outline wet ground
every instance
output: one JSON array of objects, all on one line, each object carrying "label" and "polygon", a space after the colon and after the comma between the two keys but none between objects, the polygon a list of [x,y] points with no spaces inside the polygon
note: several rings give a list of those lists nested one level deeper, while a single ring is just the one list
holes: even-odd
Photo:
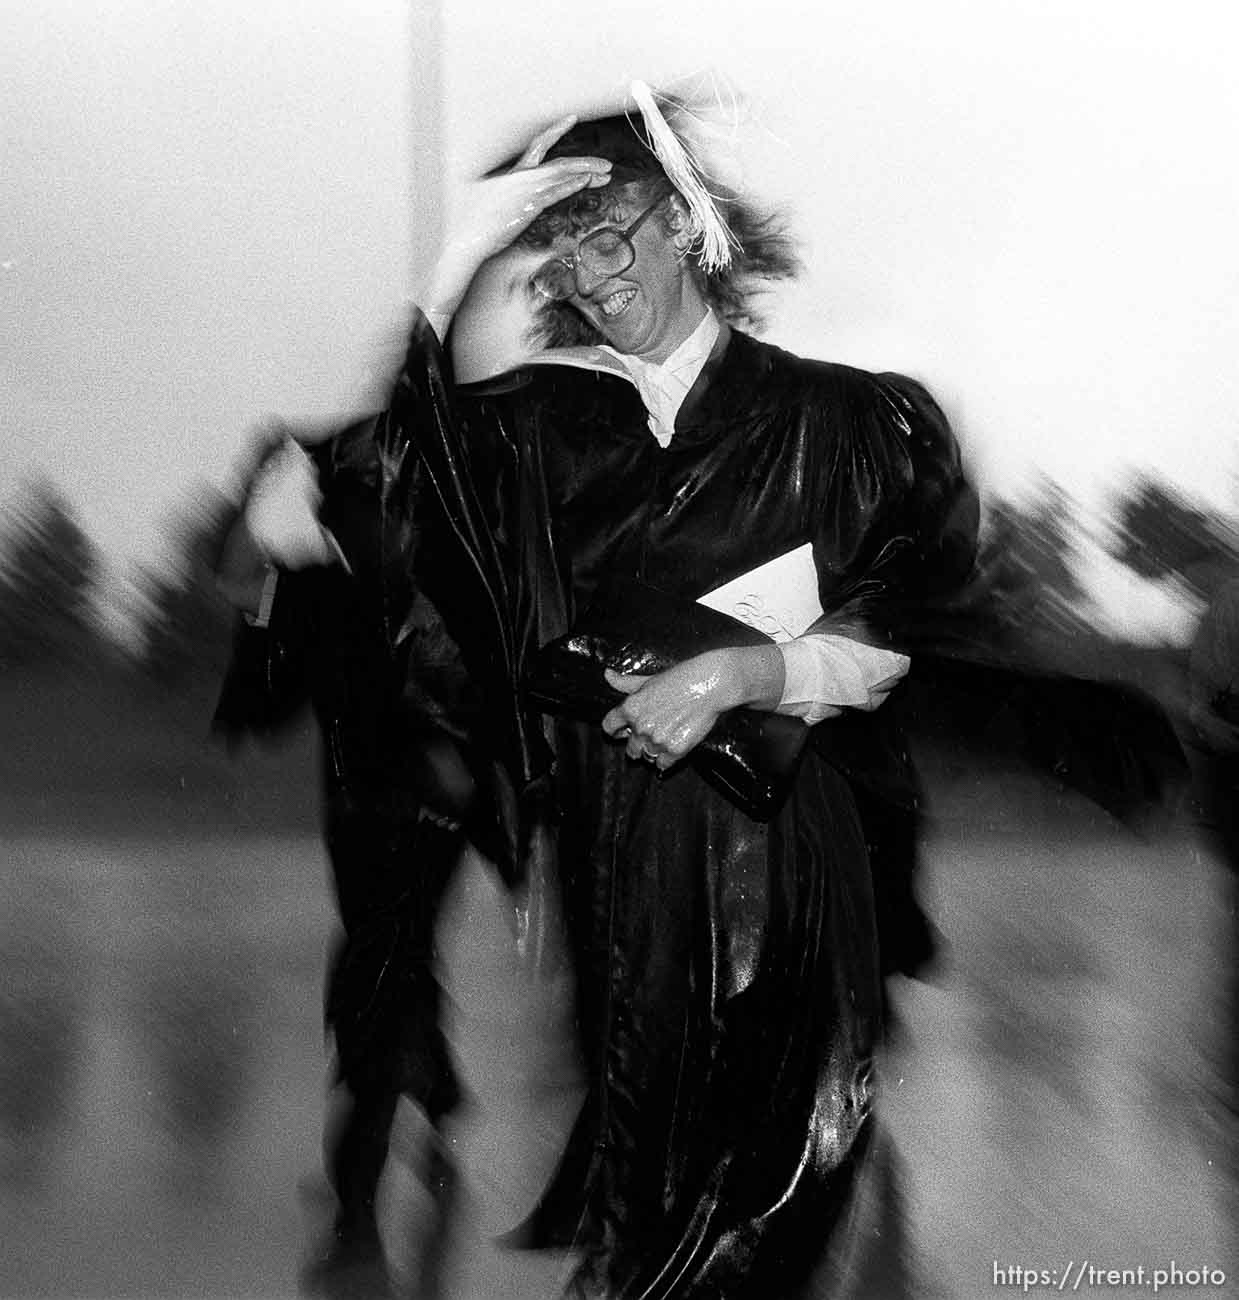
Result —
[{"label": "wet ground", "polygon": [[[6,899],[0,922],[0,1296],[288,1297],[324,1208],[318,1158],[326,1071],[319,1017],[322,968],[331,921],[322,851],[315,837],[155,842],[138,836],[103,841],[26,837],[0,848]],[[1226,986],[1234,987],[1223,874],[1180,833],[1149,844],[1105,828],[1069,839],[990,834],[942,829],[928,851],[931,911],[950,941],[949,963],[936,982],[899,988],[902,1035],[886,1066],[885,1112],[902,1170],[913,1300],[1054,1292],[1067,1265],[1107,1268],[1225,1269],[1227,1284],[1163,1289],[1162,1294],[1236,1295],[1234,1132],[1222,1095]],[[449,1269],[454,1300],[522,1300],[553,1295],[563,1260],[498,1251],[490,1238],[514,1223],[537,1195],[578,1097],[559,981],[520,966],[503,897],[481,871],[463,873],[443,921],[445,979],[454,995],[453,1033],[473,1099],[452,1137],[466,1177]],[[385,1186],[384,1212],[395,1261],[423,1206],[397,1161]],[[1011,1281],[1010,1267],[1055,1271],[1032,1288]],[[1139,1288],[1087,1282],[1075,1293],[1142,1294]]]}]

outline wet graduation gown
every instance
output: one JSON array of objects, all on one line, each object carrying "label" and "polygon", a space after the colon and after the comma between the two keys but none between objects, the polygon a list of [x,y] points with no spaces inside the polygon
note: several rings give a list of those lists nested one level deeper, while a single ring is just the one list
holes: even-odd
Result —
[{"label": "wet graduation gown", "polygon": [[615,576],[634,575],[687,601],[804,543],[811,543],[827,620],[898,649],[900,625],[953,589],[970,570],[977,512],[948,429],[933,401],[911,381],[801,360],[738,333],[723,337],[682,409],[670,448],[656,445],[636,390],[625,379],[588,370],[535,366],[480,388],[453,390],[433,336],[419,325],[390,409],[378,428],[391,573],[412,572],[443,617],[494,714],[478,741],[505,775],[513,855],[529,852],[529,823],[544,820],[560,878],[590,1090],[558,1172],[527,1226],[530,1244],[571,1244],[585,1253],[578,1283],[585,1293],[635,1297],[793,1297],[807,1284],[843,1216],[870,1138],[880,1000],[870,867],[850,782],[911,787],[903,747],[875,716],[819,725],[788,802],[767,825],[747,818],[685,763],[665,777],[631,760],[595,726],[533,716],[520,700],[520,678],[535,648],[565,630],[598,589]]},{"label": "wet graduation gown", "polygon": [[424,598],[404,597],[405,634],[397,640],[384,628],[382,595],[395,595],[394,583],[381,580],[378,563],[380,481],[372,453],[373,420],[366,420],[315,448],[316,471],[327,498],[323,516],[350,562],[350,570],[334,566],[281,574],[269,627],[241,625],[216,711],[215,731],[231,739],[277,736],[310,708],[320,729],[324,832],[341,926],[327,979],[323,1012],[333,1040],[338,1076],[349,1093],[328,1136],[328,1171],[340,1202],[336,1227],[343,1233],[373,1231],[374,1200],[398,1097],[411,1096],[436,1121],[454,1106],[460,1091],[440,1019],[441,992],[434,972],[435,927],[444,891],[464,845],[468,780],[455,749],[460,722],[470,711],[468,683],[459,671],[456,652]]}]

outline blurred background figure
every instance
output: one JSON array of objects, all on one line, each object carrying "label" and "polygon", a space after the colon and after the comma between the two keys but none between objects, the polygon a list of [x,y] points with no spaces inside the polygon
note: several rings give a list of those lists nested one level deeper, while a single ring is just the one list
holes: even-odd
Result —
[{"label": "blurred background figure", "polygon": [[[267,739],[287,731],[305,707],[311,708],[320,731],[324,833],[342,931],[334,946],[323,1007],[334,1048],[336,1086],[326,1144],[326,1170],[336,1200],[332,1226],[302,1276],[308,1295],[373,1296],[387,1292],[387,1275],[376,1214],[376,1198],[398,1104],[403,1099],[419,1108],[428,1124],[402,1144],[401,1154],[436,1204],[416,1249],[418,1294],[432,1295],[454,1172],[439,1129],[461,1095],[441,1021],[435,933],[445,889],[463,851],[472,780],[458,752],[448,712],[467,686],[453,670],[445,634],[425,600],[394,651],[388,639],[378,588],[377,519],[371,515],[368,487],[333,462],[325,442],[319,459],[322,482],[335,484],[328,529],[316,521],[317,493],[307,457],[282,429],[255,439],[255,463],[246,473],[244,497],[221,548],[216,571],[219,587],[243,616],[215,717],[215,728],[234,744],[247,735]],[[290,478],[300,515],[274,506],[270,482]]]}]

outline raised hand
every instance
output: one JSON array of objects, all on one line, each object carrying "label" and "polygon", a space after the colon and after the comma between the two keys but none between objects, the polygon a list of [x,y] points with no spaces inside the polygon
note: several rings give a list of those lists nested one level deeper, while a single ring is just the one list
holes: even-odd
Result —
[{"label": "raised hand", "polygon": [[332,563],[338,558],[328,535],[319,522],[317,512],[321,497],[315,469],[307,454],[290,435],[285,434],[265,455],[247,497],[243,518],[251,536],[268,561],[290,570]]},{"label": "raised hand", "polygon": [[545,154],[577,120],[570,115],[535,136],[516,164],[507,172],[469,183],[454,203],[444,244],[423,297],[423,309],[446,317],[455,310],[481,264],[507,247],[544,211],[583,188],[603,186],[610,181],[611,162],[593,157],[562,158],[545,163]]}]

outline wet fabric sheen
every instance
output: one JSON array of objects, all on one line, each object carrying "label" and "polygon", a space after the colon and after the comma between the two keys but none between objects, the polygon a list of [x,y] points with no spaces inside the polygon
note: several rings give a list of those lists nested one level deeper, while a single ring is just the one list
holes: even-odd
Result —
[{"label": "wet fabric sheen", "polygon": [[[392,471],[385,499],[394,555],[414,536],[401,562],[416,574],[494,705],[486,745],[509,777],[517,814],[506,838],[519,855],[531,790],[552,826],[591,1088],[557,1174],[527,1226],[531,1244],[571,1244],[584,1254],[576,1286],[585,1295],[637,1297],[793,1297],[806,1286],[844,1214],[870,1139],[879,984],[869,860],[849,781],[823,751],[809,754],[787,804],[768,825],[750,820],[686,766],[661,778],[593,728],[531,716],[519,700],[523,665],[614,576],[633,575],[689,600],[803,543],[811,543],[829,625],[889,644],[902,613],[969,567],[973,512],[951,436],[932,401],[910,381],[806,362],[733,333],[682,407],[671,447],[658,447],[632,385],[611,375],[544,366],[469,392],[450,392],[432,338],[417,336],[379,444]],[[414,530],[400,523],[416,480],[438,504]]]}]

